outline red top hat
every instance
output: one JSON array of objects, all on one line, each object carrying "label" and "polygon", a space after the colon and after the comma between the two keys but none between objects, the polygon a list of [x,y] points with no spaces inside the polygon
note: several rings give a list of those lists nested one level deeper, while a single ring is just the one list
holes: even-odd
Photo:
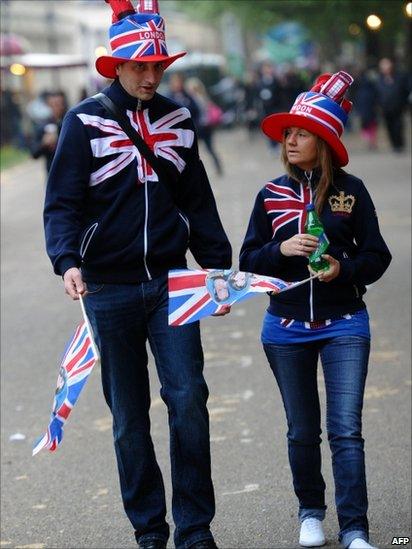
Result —
[{"label": "red top hat", "polygon": [[181,52],[170,56],[167,50],[165,38],[165,24],[163,19],[158,13],[158,7],[157,0],[140,0],[137,14],[128,0],[107,0],[113,8],[113,23],[110,28],[109,32],[112,55],[100,56],[96,61],[96,68],[99,73],[108,78],[116,78],[116,66],[128,61],[149,62],[162,62],[165,68],[187,53]]},{"label": "red top hat", "polygon": [[289,127],[300,127],[322,138],[331,148],[334,164],[338,166],[345,166],[348,162],[348,154],[340,138],[343,132],[352,103],[343,97],[354,79],[347,73],[342,70],[332,75],[328,73],[319,76],[311,90],[300,94],[297,98],[289,113],[280,113],[269,115],[263,120],[261,125],[263,132],[273,140],[282,142],[284,137],[284,130]]}]

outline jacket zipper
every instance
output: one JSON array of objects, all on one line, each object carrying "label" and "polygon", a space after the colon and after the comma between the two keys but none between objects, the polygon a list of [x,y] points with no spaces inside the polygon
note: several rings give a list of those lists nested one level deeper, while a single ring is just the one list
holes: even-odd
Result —
[{"label": "jacket zipper", "polygon": [[178,211],[178,213],[181,218],[185,224],[187,228],[188,234],[188,239],[190,236],[190,226],[189,221],[185,215],[180,211]]},{"label": "jacket zipper", "polygon": [[[145,198],[145,210],[144,233],[144,253],[143,260],[145,269],[149,280],[153,280],[147,264],[148,242],[148,234],[147,230],[148,226],[148,195],[147,174],[146,163],[144,159],[141,154],[143,172],[144,176]],[[142,100],[138,99],[137,110],[141,110],[141,101]],[[139,124],[139,131],[140,129],[140,122]]]},{"label": "jacket zipper", "polygon": [[[313,281],[311,278],[310,283],[310,293],[309,297],[310,317],[310,321],[313,322],[314,320],[314,316],[313,299],[314,295],[313,286]],[[312,190],[311,183],[313,171],[304,171],[304,174],[307,180],[307,184],[309,188],[310,192],[311,199],[312,201]]]},{"label": "jacket zipper", "polygon": [[80,245],[80,248],[79,252],[82,259],[84,259],[84,257],[93,237],[95,232],[96,231],[98,226],[98,222],[96,222],[89,226],[88,228],[85,232]]}]

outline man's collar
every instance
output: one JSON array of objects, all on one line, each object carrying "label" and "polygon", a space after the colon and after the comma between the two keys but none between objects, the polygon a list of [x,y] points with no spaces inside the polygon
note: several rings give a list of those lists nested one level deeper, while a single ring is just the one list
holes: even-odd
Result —
[{"label": "man's collar", "polygon": [[103,90],[101,91],[105,94],[120,108],[135,111],[140,107],[140,109],[149,108],[153,103],[155,99],[156,93],[153,98],[147,101],[140,101],[140,105],[138,99],[132,96],[123,88],[118,79],[115,79],[112,84]]}]

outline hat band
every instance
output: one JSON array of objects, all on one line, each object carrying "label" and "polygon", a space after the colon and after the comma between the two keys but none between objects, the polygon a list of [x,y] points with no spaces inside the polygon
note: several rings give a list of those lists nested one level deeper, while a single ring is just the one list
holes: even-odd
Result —
[{"label": "hat band", "polygon": [[347,119],[347,115],[340,106],[321,94],[311,92],[307,92],[299,95],[296,100],[289,113],[310,118],[326,127],[338,137],[342,135]]}]

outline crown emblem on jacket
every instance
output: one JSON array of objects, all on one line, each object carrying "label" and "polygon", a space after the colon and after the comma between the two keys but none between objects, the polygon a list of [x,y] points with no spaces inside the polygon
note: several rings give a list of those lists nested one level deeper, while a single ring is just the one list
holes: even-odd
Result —
[{"label": "crown emblem on jacket", "polygon": [[328,200],[331,207],[332,212],[336,213],[345,214],[350,214],[355,203],[355,197],[352,195],[345,195],[344,191],[339,191],[339,196],[335,195],[331,195]]}]

